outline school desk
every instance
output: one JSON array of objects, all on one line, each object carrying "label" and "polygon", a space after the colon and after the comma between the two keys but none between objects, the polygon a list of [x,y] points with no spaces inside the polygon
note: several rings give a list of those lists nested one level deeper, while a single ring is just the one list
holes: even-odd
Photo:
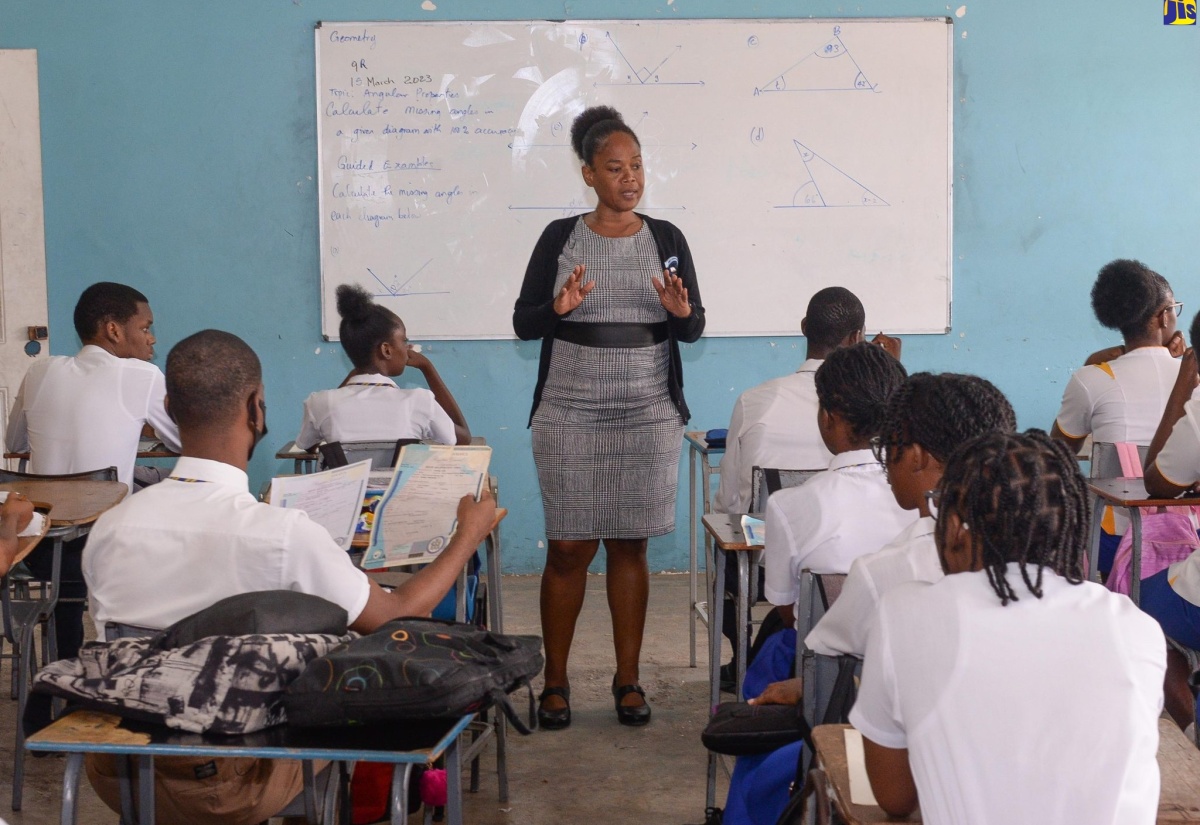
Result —
[{"label": "school desk", "polygon": [[[137,454],[137,459],[155,459],[176,458],[179,454],[170,450],[158,439],[144,436],[139,439]],[[30,454],[29,450],[22,452],[4,452],[3,458],[18,461],[18,471],[26,472]]]},{"label": "school desk", "polygon": [[319,455],[315,450],[307,451],[299,448],[294,440],[286,443],[275,455],[276,460],[294,460],[294,472],[298,475],[316,471]]},{"label": "school desk", "polygon": [[[1124,509],[1129,513],[1132,546],[1130,598],[1137,604],[1140,598],[1142,539],[1142,509],[1169,506],[1185,506],[1200,505],[1200,497],[1169,499],[1151,497],[1146,490],[1143,478],[1119,477],[1086,479],[1088,488],[1103,504]],[[1105,508],[1098,503],[1094,508],[1088,548],[1088,577],[1095,579],[1098,571],[1098,559],[1103,513]]]},{"label": "school desk", "polygon": [[[700,548],[699,542],[702,537],[698,532],[697,503],[697,489],[698,485],[702,504],[702,514],[711,513],[711,478],[714,471],[719,469],[720,459],[726,448],[710,446],[706,440],[704,431],[686,431],[685,442],[689,449],[689,576],[690,596],[689,623],[690,667],[697,667],[697,652],[696,625],[698,617],[709,624],[709,602],[699,600],[698,583],[698,560]],[[717,456],[717,464],[712,463],[712,456]]]},{"label": "school desk", "polygon": [[[176,731],[161,725],[143,724],[92,711],[74,711],[29,738],[25,745],[30,751],[68,753],[64,772],[61,823],[75,823],[79,780],[85,753],[137,756],[139,823],[153,825],[155,812],[153,770],[153,758],[160,756],[265,758],[332,761],[340,774],[349,762],[362,761],[396,764],[392,787],[391,823],[407,823],[406,803],[408,781],[413,764],[431,765],[444,755],[448,789],[447,820],[451,825],[462,825],[462,801],[460,737],[474,717],[473,713],[456,720],[434,720],[327,729],[301,729],[284,725],[241,736],[213,736]],[[122,799],[132,800],[131,776],[122,776]]]},{"label": "school desk", "polygon": [[[1159,722],[1158,760],[1161,778],[1157,823],[1200,822],[1200,752],[1170,719],[1162,718]],[[822,725],[812,729],[817,765],[824,774],[830,804],[847,825],[889,822],[920,822],[919,811],[903,819],[890,818],[878,806],[853,804],[850,797],[850,785],[844,736],[844,731],[850,725]]]},{"label": "school desk", "polygon": [[[708,559],[710,574],[709,604],[721,605],[725,589],[725,553],[734,553],[737,562],[738,584],[735,606],[737,627],[735,688],[737,701],[741,701],[748,642],[750,574],[756,552],[762,550],[761,546],[749,544],[741,528],[741,516],[734,514],[706,514],[702,521],[705,531],[711,539],[713,550],[712,558]],[[710,679],[710,711],[720,703],[721,627],[720,614],[708,619]],[[706,807],[713,807],[715,803],[716,777],[719,755],[709,751],[706,796]]]}]

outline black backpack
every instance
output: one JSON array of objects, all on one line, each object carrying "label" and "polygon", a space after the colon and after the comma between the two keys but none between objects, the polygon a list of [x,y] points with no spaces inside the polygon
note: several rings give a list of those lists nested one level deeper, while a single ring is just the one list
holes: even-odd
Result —
[{"label": "black backpack", "polygon": [[[452,719],[497,705],[522,734],[536,726],[530,681],[543,667],[540,637],[497,634],[471,625],[425,618],[404,618],[390,621],[372,633],[337,647],[310,663],[301,677],[290,684],[284,699],[289,725],[312,727],[341,726],[408,719]],[[529,689],[530,727],[522,723],[512,707],[507,694],[523,685]]]}]

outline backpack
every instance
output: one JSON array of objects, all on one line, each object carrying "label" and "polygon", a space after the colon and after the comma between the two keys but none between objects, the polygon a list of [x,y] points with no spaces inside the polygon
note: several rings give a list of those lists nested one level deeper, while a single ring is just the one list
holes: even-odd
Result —
[{"label": "backpack", "polygon": [[[1173,507],[1166,512],[1144,514],[1142,520],[1140,577],[1144,580],[1167,568],[1173,563],[1186,559],[1200,544],[1190,516]],[[1115,555],[1113,566],[1106,583],[1109,590],[1127,595],[1131,593],[1132,573],[1132,527],[1122,538]]]},{"label": "backpack", "polygon": [[[543,667],[540,637],[498,634],[466,624],[422,618],[402,618],[385,623],[377,631],[339,646],[310,664],[302,676],[288,687],[284,701],[289,723],[294,726],[327,727],[406,719],[453,719],[497,705],[522,734],[536,726],[531,680]],[[530,728],[518,719],[507,694],[522,685],[528,687]]]},{"label": "backpack", "polygon": [[189,732],[225,734],[249,733],[286,722],[282,700],[285,685],[302,674],[309,663],[341,643],[346,637],[327,634],[278,634],[229,635],[209,636],[178,648],[162,649],[155,644],[162,636],[120,639],[109,643],[85,643],[77,658],[55,661],[38,672],[33,685],[33,694],[62,697],[80,706]]}]

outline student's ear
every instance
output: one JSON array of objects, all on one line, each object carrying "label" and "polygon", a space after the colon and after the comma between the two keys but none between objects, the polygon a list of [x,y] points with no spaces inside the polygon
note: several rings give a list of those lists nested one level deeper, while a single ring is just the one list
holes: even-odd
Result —
[{"label": "student's ear", "polygon": [[169,396],[164,396],[164,408],[170,420],[178,424],[174,414],[170,406]]},{"label": "student's ear", "polygon": [[926,472],[932,470],[937,470],[940,477],[942,467],[941,463],[921,445],[915,443],[907,446],[907,448],[912,454],[913,468],[914,472]]},{"label": "student's ear", "polygon": [[843,346],[852,346],[862,342],[865,340],[865,334],[864,330],[856,330],[847,336],[843,341]]},{"label": "student's ear", "polygon": [[967,572],[980,568],[973,566],[974,559],[973,544],[974,539],[970,531],[970,525],[963,521],[957,513],[949,512],[940,517],[944,522],[944,526],[940,524],[942,540],[939,544],[939,551],[944,572],[948,574]]},{"label": "student's ear", "polygon": [[113,345],[120,345],[124,338],[124,330],[123,325],[110,317],[102,321],[99,328],[99,337],[105,341]]},{"label": "student's ear", "polygon": [[587,186],[594,188],[595,176],[595,171],[586,163],[581,166],[583,179]]},{"label": "student's ear", "polygon": [[801,321],[800,327],[801,335],[807,337],[806,327],[807,323],[807,317],[803,317]]}]

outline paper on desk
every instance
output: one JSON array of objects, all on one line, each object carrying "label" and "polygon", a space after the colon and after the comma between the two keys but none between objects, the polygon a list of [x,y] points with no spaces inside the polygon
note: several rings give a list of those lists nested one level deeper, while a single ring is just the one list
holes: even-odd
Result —
[{"label": "paper on desk", "polygon": [[866,772],[864,747],[862,734],[854,728],[846,728],[844,732],[844,738],[849,776],[851,803],[858,805],[869,805],[874,806],[878,804],[875,798]]},{"label": "paper on desk", "polygon": [[376,508],[370,544],[362,563],[364,570],[430,561],[446,546],[456,528],[458,501],[465,495],[479,496],[486,481],[492,448],[485,446],[455,446],[412,444],[402,448],[391,485]]},{"label": "paper on desk", "polygon": [[764,546],[766,534],[765,525],[765,521],[749,515],[743,515],[741,518],[741,527],[746,539],[747,544],[757,546]]},{"label": "paper on desk", "polygon": [[[18,537],[26,537],[40,535],[43,531],[45,515],[39,512],[33,511],[30,521],[26,528],[18,533]],[[4,503],[7,499],[8,493],[5,491],[0,493],[0,504]]]},{"label": "paper on desk", "polygon": [[312,520],[325,527],[339,547],[349,550],[362,505],[371,465],[370,459],[312,474],[272,478],[270,494],[270,505],[304,510]]}]

